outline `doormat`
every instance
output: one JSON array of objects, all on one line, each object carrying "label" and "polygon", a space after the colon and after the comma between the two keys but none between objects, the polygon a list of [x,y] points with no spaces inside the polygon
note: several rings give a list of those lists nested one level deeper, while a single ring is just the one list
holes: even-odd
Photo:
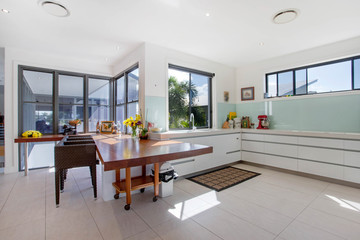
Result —
[{"label": "doormat", "polygon": [[258,173],[249,171],[233,167],[226,167],[221,169],[202,174],[193,177],[187,178],[187,179],[192,181],[201,185],[217,191],[218,192],[248,180],[262,174]]}]

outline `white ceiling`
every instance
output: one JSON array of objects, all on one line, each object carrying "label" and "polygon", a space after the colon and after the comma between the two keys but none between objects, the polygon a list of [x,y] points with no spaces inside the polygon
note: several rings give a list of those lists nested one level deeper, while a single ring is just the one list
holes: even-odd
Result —
[{"label": "white ceiling", "polygon": [[[58,0],[70,10],[70,16],[65,18],[53,17],[42,10],[38,0],[1,0],[0,7],[10,10],[10,14],[0,13],[0,46],[8,46],[64,56],[70,56],[104,63],[107,57],[109,65],[124,56],[145,41],[194,55],[235,67],[248,63],[270,58],[338,41],[360,36],[360,0],[354,0],[234,0],[75,0]],[[271,22],[273,15],[279,11],[288,8],[300,9],[300,14],[296,20],[287,24],[277,25]],[[206,12],[210,12],[210,17],[205,16]],[[261,41],[264,45],[260,46]]]}]

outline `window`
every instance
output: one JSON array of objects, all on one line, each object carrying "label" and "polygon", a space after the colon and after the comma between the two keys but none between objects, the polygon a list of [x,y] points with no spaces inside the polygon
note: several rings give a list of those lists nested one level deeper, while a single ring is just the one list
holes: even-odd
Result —
[{"label": "window", "polygon": [[360,61],[359,57],[355,57],[340,60],[293,69],[272,73],[266,74],[266,97],[276,97],[292,95],[314,94],[341,91],[345,91],[357,89],[360,89]]},{"label": "window", "polygon": [[191,128],[190,117],[191,112],[194,116],[194,123],[197,128],[212,128],[211,118],[212,120],[211,99],[211,82],[213,74],[190,69],[185,68],[173,65],[169,65],[168,73],[169,77],[168,84],[169,112],[169,129],[187,129]]},{"label": "window", "polygon": [[[119,75],[119,76],[115,78],[116,90],[116,121],[120,121],[122,126],[123,121],[130,117],[135,117],[135,114],[139,114],[139,69],[137,64],[136,66],[132,67]],[[131,129],[123,129],[122,132],[129,132]]]},{"label": "window", "polygon": [[89,131],[92,132],[96,131],[97,122],[106,121],[110,120],[110,81],[102,79],[94,78],[88,78],[88,117]]}]

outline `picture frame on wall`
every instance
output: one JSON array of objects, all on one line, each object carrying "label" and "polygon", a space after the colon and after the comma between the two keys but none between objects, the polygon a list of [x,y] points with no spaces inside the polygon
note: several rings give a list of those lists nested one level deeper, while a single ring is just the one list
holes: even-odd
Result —
[{"label": "picture frame on wall", "polygon": [[241,101],[255,100],[254,99],[254,87],[249,87],[245,88],[241,88]]},{"label": "picture frame on wall", "polygon": [[114,121],[102,121],[100,127],[100,133],[105,134],[111,134],[113,131]]}]

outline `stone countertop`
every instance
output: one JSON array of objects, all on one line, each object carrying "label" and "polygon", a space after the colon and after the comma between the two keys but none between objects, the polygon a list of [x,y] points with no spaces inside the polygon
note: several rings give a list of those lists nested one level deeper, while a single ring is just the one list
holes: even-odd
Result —
[{"label": "stone countertop", "polygon": [[288,130],[279,130],[271,129],[267,130],[259,129],[246,129],[241,129],[201,129],[193,131],[189,130],[181,130],[171,131],[159,133],[150,133],[150,138],[159,140],[172,139],[182,138],[201,137],[207,136],[228,134],[243,133],[263,134],[278,135],[283,135],[305,137],[313,137],[326,138],[337,139],[356,140],[360,140],[360,133],[331,132],[310,131]]}]

